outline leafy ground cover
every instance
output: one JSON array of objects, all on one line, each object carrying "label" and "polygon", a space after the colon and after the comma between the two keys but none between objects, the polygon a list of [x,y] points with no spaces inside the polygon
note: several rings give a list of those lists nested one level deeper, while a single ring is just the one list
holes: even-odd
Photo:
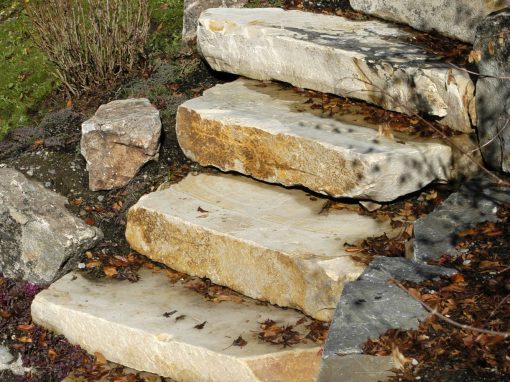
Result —
[{"label": "leafy ground cover", "polygon": [[[21,25],[23,16],[17,2],[0,0],[0,34],[5,28],[17,30],[18,43],[11,42],[12,55],[4,65],[11,65],[12,92],[5,92],[0,82],[0,94],[25,108],[19,114],[24,122],[7,124],[4,132],[14,126],[25,125],[8,134],[0,146],[0,163],[16,168],[68,198],[70,210],[89,224],[101,227],[106,237],[99,246],[82,256],[83,271],[88,277],[116,279],[120,282],[136,282],[140,267],[155,269],[158,265],[130,251],[124,237],[127,210],[144,194],[151,191],[164,182],[176,182],[191,172],[209,171],[186,159],[179,148],[175,135],[175,113],[179,104],[200,94],[203,90],[233,77],[211,72],[195,52],[185,50],[179,51],[179,35],[181,28],[182,0],[151,0],[152,20],[146,66],[115,88],[72,101],[72,108],[48,115],[40,124],[39,119],[50,109],[65,107],[67,101],[55,82],[43,82],[52,79],[46,72],[39,83],[36,76],[21,77],[16,65],[24,60],[24,51],[16,48],[30,42]],[[412,295],[453,319],[475,326],[502,331],[509,331],[509,256],[509,206],[500,211],[502,223],[482,225],[461,235],[458,245],[467,250],[460,259],[441,259],[442,264],[457,268],[462,276],[432,284],[414,285],[407,282],[404,286]],[[394,354],[402,361],[403,369],[398,372],[396,380],[411,381],[505,381],[509,376],[508,339],[453,327],[436,316],[425,322],[416,331],[402,332],[392,331],[367,343],[365,351],[370,354]],[[161,112],[164,133],[159,161],[147,164],[130,184],[119,190],[95,192],[88,191],[84,160],[79,153],[80,123],[102,103],[124,97],[147,97]],[[101,354],[91,355],[31,322],[30,303],[42,286],[0,277],[0,343],[8,347],[30,370],[18,378],[6,372],[0,375],[1,381],[58,381],[71,373],[69,381],[170,382],[158,376],[136,372],[107,362]],[[401,235],[391,240],[381,237],[350,245],[348,252],[365,260],[375,255],[405,256],[406,242],[412,235],[412,222],[429,213],[451,193],[453,186],[436,186],[391,204],[384,204],[371,212],[356,202],[332,200],[325,203],[322,214],[334,209],[350,209],[380,220],[389,220],[401,229]],[[386,122],[393,133],[432,136],[436,134],[408,117],[337,97],[296,89],[310,108],[326,118],[331,111],[340,112],[355,109],[364,112],[366,122]],[[327,334],[328,325],[308,319],[306,337],[300,337],[294,329],[299,323],[282,327],[268,320],[260,324],[259,340],[279,346],[291,346],[300,341],[323,342]],[[189,287],[213,303],[241,300],[246,297],[202,279],[188,279],[186,275],[166,269],[169,279],[187,279]],[[340,5],[346,0],[330,0],[313,10],[331,13],[330,3],[335,3],[337,12],[352,12]],[[22,90],[30,84],[42,95],[30,103],[28,94],[19,99],[14,90]],[[38,70],[47,64],[32,46],[28,52]],[[294,1],[293,7],[308,9],[312,1]],[[275,1],[255,0],[250,3],[255,6],[275,5]],[[244,346],[247,340],[240,337],[233,341],[232,346]]]}]

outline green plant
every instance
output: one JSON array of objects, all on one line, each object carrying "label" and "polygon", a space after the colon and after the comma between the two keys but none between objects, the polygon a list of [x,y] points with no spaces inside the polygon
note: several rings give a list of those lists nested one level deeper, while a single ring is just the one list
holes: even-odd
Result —
[{"label": "green plant", "polygon": [[27,4],[27,13],[32,23],[34,40],[55,66],[56,75],[72,95],[76,96],[84,91],[102,87],[119,79],[134,69],[143,53],[149,30],[149,16],[147,0],[34,0]]},{"label": "green plant", "polygon": [[149,5],[151,16],[151,33],[148,42],[148,50],[151,56],[170,56],[178,50],[181,45],[182,22],[184,5],[182,0],[150,0]]},{"label": "green plant", "polygon": [[0,0],[0,141],[10,129],[27,124],[29,120],[29,116],[41,110],[41,105],[46,97],[58,86],[58,82],[53,76],[47,75],[53,68],[44,55],[34,44],[28,32],[27,19],[20,1],[12,1]]}]

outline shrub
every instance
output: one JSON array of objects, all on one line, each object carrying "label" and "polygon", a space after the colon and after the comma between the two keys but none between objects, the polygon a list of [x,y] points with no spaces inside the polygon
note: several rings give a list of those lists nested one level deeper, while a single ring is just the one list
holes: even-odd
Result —
[{"label": "shrub", "polygon": [[33,36],[36,42],[56,68],[56,74],[72,95],[76,96],[84,91],[96,89],[112,83],[134,69],[143,53],[149,30],[149,16],[147,0],[33,0],[27,4],[27,12],[33,27]]}]

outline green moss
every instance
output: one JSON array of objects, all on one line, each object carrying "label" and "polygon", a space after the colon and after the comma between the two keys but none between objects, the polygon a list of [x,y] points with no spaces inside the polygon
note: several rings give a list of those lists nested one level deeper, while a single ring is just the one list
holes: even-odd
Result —
[{"label": "green moss", "polygon": [[168,57],[176,53],[181,45],[182,22],[183,14],[183,0],[149,0],[151,15],[151,32],[148,43],[148,51],[151,56]]},{"label": "green moss", "polygon": [[0,0],[0,58],[0,140],[12,128],[27,124],[30,114],[35,113],[41,103],[58,84],[51,74],[51,65],[42,53],[31,40],[27,30],[27,18],[18,2],[11,2]]}]

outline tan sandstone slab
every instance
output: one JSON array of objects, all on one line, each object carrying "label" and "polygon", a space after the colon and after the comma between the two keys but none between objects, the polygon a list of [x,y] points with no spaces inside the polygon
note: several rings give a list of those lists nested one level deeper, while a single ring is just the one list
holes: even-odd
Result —
[{"label": "tan sandstone slab", "polygon": [[471,124],[475,124],[474,85],[468,73],[457,69],[443,62],[437,57],[418,46],[414,35],[397,25],[375,20],[354,21],[338,16],[331,16],[299,11],[287,11],[277,8],[249,9],[216,8],[207,10],[201,14],[197,31],[197,42],[204,57],[215,70],[229,72],[260,80],[280,80],[296,86],[364,100],[390,110],[412,114],[417,112],[433,116],[453,129],[468,132],[472,130]]},{"label": "tan sandstone slab", "polygon": [[366,266],[354,259],[344,248],[345,243],[354,244],[367,237],[393,233],[389,225],[347,210],[334,210],[322,214],[325,201],[298,191],[265,184],[241,176],[201,174],[197,176],[190,176],[169,188],[143,196],[129,211],[126,232],[126,237],[132,248],[154,260],[191,275],[210,278],[215,283],[227,286],[245,295],[282,306],[297,308],[317,319],[328,320],[332,318],[336,304],[345,283],[357,279]]},{"label": "tan sandstone slab", "polygon": [[[90,353],[99,352],[109,360],[138,370],[145,371],[172,378],[179,382],[270,382],[274,381],[311,382],[317,377],[320,361],[319,347],[310,342],[294,344],[291,348],[259,341],[260,324],[269,319],[280,325],[294,325],[304,316],[293,310],[285,310],[272,306],[257,305],[255,301],[247,299],[239,304],[229,301],[215,303],[205,300],[203,296],[185,287],[182,282],[173,283],[162,273],[155,273],[142,269],[140,282],[135,283],[123,282],[115,280],[90,280],[79,274],[69,274],[36,296],[32,304],[32,315],[34,322],[63,335],[72,343],[78,344]],[[245,346],[231,346],[239,336],[247,342]],[[295,327],[302,335],[306,334],[306,322]],[[194,327],[204,323],[202,330]]]},{"label": "tan sandstone slab", "polygon": [[[268,182],[286,185],[302,185],[314,191],[334,196],[389,201],[420,189],[432,181],[449,179],[452,160],[452,151],[450,147],[436,141],[414,141],[407,136],[396,134],[392,137],[381,136],[377,128],[355,125],[363,123],[363,116],[340,115],[340,119],[320,117],[306,102],[306,98],[289,89],[277,84],[263,84],[255,80],[239,79],[230,83],[216,86],[204,92],[203,96],[188,101],[179,107],[176,128],[179,144],[187,156],[203,165],[212,165],[226,171],[240,172]],[[352,122],[347,119],[358,117],[358,121]]]}]

